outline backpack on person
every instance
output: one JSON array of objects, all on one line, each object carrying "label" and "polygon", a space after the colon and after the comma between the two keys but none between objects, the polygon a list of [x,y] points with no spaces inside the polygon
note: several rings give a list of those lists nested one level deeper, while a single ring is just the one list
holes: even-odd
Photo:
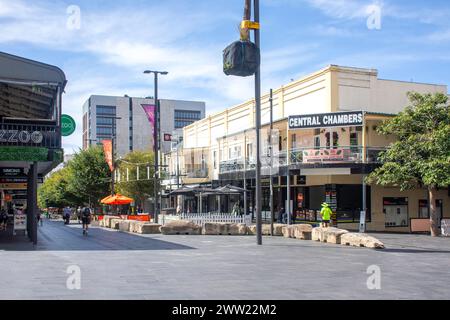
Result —
[{"label": "backpack on person", "polygon": [[83,213],[83,217],[89,217],[91,214],[91,212],[90,208],[86,207],[85,209],[84,207]]}]

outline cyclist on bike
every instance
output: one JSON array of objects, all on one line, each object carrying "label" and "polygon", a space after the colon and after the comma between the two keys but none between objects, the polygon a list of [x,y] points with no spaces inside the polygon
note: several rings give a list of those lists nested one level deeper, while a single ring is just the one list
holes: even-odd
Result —
[{"label": "cyclist on bike", "polygon": [[89,224],[91,223],[91,219],[92,213],[91,215],[91,210],[89,207],[85,207],[82,212],[82,221],[83,231],[83,235],[87,235],[88,234]]}]

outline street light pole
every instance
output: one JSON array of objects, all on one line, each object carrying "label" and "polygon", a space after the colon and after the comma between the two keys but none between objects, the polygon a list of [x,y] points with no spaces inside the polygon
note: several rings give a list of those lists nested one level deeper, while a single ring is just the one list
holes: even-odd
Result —
[{"label": "street light pole", "polygon": [[273,193],[273,180],[272,176],[273,160],[273,140],[272,136],[273,130],[273,91],[274,90],[270,89],[270,130],[269,134],[270,166],[270,211],[271,225],[270,223],[271,236],[275,235],[274,234],[274,214]]},{"label": "street light pole", "polygon": [[[255,76],[255,109],[256,123],[256,177],[255,175],[256,183],[256,199],[255,203],[256,211],[256,221],[257,241],[257,245],[262,245],[262,202],[261,197],[262,193],[261,186],[261,169],[260,146],[261,113],[261,74],[260,67],[258,67]],[[254,21],[259,24],[260,21],[259,0],[254,0]],[[259,50],[260,48],[260,29],[255,29],[255,44]]]},{"label": "street light pole", "polygon": [[160,201],[159,196],[158,183],[160,179],[159,164],[160,136],[160,107],[158,97],[158,74],[165,75],[169,73],[165,71],[158,71],[146,70],[143,74],[154,74],[154,102],[155,106],[154,113],[154,131],[153,135],[154,145],[154,162],[155,166],[154,193],[154,222],[158,224],[158,220]]}]

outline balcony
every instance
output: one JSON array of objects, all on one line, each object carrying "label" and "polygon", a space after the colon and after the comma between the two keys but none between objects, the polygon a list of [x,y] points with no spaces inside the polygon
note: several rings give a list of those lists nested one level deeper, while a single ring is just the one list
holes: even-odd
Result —
[{"label": "balcony", "polygon": [[[317,164],[335,164],[344,163],[355,164],[359,163],[374,164],[379,163],[378,158],[380,152],[385,151],[386,147],[368,147],[365,149],[366,155],[365,160],[363,156],[364,150],[363,146],[346,146],[333,149],[322,147],[323,148],[309,147],[290,149],[290,165]],[[223,174],[244,171],[254,170],[256,166],[256,160],[252,158],[247,160],[244,166],[245,159],[243,158],[234,159],[220,162],[219,174]],[[265,155],[261,156],[261,162],[262,170],[269,167],[276,168],[284,167],[288,165],[286,151],[274,152],[272,161],[269,156]]]},{"label": "balcony", "polygon": [[192,179],[201,179],[208,178],[209,176],[208,168],[207,166],[197,165],[186,165],[186,168],[185,177]]},{"label": "balcony", "polygon": [[[362,146],[340,146],[335,148],[319,147],[307,147],[291,149],[290,154],[290,164],[294,165],[305,164],[325,164],[348,163],[378,163],[378,157],[381,152],[387,149],[384,147],[368,147],[364,149]],[[365,157],[363,156],[365,151]]]}]

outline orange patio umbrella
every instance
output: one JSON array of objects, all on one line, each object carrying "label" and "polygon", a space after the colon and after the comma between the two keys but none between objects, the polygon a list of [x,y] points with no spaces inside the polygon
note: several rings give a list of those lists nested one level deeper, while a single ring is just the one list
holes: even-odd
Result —
[{"label": "orange patio umbrella", "polygon": [[125,196],[118,194],[115,195],[106,197],[100,202],[107,205],[120,205],[129,204],[133,202],[134,202],[134,200]]},{"label": "orange patio umbrella", "polygon": [[112,195],[108,195],[108,196],[104,198],[99,202],[104,203],[106,201],[108,201],[111,197],[112,199]]}]

